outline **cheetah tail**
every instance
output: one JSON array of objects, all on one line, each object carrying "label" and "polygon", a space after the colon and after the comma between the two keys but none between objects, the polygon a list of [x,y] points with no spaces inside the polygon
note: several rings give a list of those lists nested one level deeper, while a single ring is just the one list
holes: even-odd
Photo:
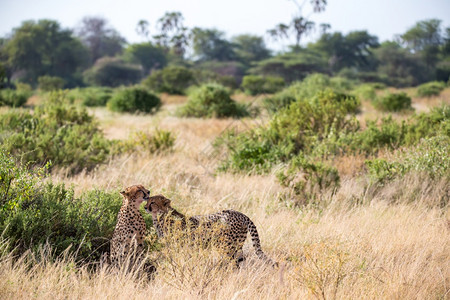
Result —
[{"label": "cheetah tail", "polygon": [[255,250],[256,254],[260,259],[265,261],[274,266],[277,266],[278,264],[270,259],[262,250],[259,236],[255,225],[247,216],[247,230],[250,234],[252,241],[253,246]]}]

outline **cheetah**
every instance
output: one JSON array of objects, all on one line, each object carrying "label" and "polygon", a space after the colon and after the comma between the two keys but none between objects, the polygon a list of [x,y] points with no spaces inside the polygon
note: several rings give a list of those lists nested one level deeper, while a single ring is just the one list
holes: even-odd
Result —
[{"label": "cheetah", "polygon": [[[157,234],[160,239],[170,230],[168,227],[175,224],[176,220],[178,219],[182,229],[189,229],[191,233],[199,229],[202,235],[207,235],[207,239],[215,238],[224,248],[227,255],[235,261],[238,267],[244,259],[242,249],[248,233],[250,233],[253,246],[258,257],[262,260],[270,264],[274,267],[278,265],[265,255],[261,248],[259,236],[255,225],[248,216],[240,212],[232,210],[225,210],[215,213],[207,215],[201,215],[190,217],[187,221],[185,216],[170,206],[171,200],[161,195],[156,195],[149,198],[145,206],[145,210],[152,215],[153,223],[155,227]],[[217,227],[220,231],[214,231]]]},{"label": "cheetah", "polygon": [[117,223],[111,240],[110,249],[110,260],[112,264],[122,264],[129,258],[134,259],[138,259],[143,250],[143,238],[146,231],[146,225],[143,217],[139,211],[139,207],[142,202],[149,199],[150,191],[146,189],[141,185],[132,185],[120,193],[123,197],[123,202],[117,217]]}]

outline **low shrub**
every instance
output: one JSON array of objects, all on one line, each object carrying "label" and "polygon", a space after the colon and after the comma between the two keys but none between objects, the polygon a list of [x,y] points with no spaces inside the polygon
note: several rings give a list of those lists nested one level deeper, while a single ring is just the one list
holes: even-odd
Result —
[{"label": "low shrub", "polygon": [[302,153],[290,160],[289,165],[282,171],[278,172],[277,177],[281,185],[290,188],[294,193],[296,195],[301,197],[303,201],[306,201],[314,199],[318,193],[328,189],[335,189],[339,187],[340,178],[337,169],[320,162],[314,161],[310,158],[306,158]]},{"label": "low shrub", "polygon": [[373,103],[378,110],[390,112],[396,112],[404,110],[413,110],[411,103],[411,99],[406,93],[402,92],[400,93],[389,93],[383,96],[376,98]]},{"label": "low shrub", "polygon": [[108,108],[113,111],[120,112],[144,112],[149,113],[154,112],[160,108],[161,102],[160,98],[151,92],[141,87],[131,87],[120,89],[112,96],[108,103]]},{"label": "low shrub", "polygon": [[211,118],[215,117],[219,118],[232,117],[238,118],[250,115],[245,105],[235,102],[230,96],[230,91],[226,88],[218,84],[211,83],[209,84],[205,84],[192,90],[189,96],[189,99],[185,106],[181,107],[178,113],[180,116],[191,117],[200,117]]},{"label": "low shrub", "polygon": [[404,138],[407,130],[405,122],[401,123],[396,122],[390,115],[389,117],[382,118],[380,124],[376,121],[367,121],[367,125],[366,129],[355,133],[352,137],[352,139],[349,143],[355,152],[359,152],[368,153],[375,152],[382,148],[395,149],[404,144]]},{"label": "low shrub", "polygon": [[285,86],[285,82],[283,78],[279,77],[267,76],[266,77],[255,75],[248,75],[243,77],[243,81],[242,82],[241,87],[247,94],[254,95],[266,93],[275,93],[281,90]]},{"label": "low shrub", "polygon": [[33,113],[22,110],[12,110],[0,116],[0,136],[1,148],[5,149],[16,157],[20,157],[22,161],[28,162],[32,165],[42,165],[51,160],[53,166],[67,168],[70,173],[76,173],[85,169],[89,170],[101,163],[109,156],[110,142],[106,140],[94,119],[88,114],[86,110],[67,103],[64,92],[51,92],[49,99],[43,105],[36,107]]},{"label": "low shrub", "polygon": [[379,159],[369,160],[365,162],[370,177],[377,182],[385,182],[404,175],[409,172],[424,173],[433,178],[440,178],[445,177],[450,179],[450,157],[448,154],[450,151],[450,137],[446,135],[441,135],[422,139],[420,143],[411,148],[407,148],[397,153],[393,161],[388,161],[384,159]]},{"label": "low shrub", "polygon": [[86,88],[79,88],[68,91],[67,97],[74,102],[79,101],[84,105],[90,107],[105,106],[111,97],[113,93],[113,89],[106,87],[90,87]]},{"label": "low shrub", "polygon": [[267,126],[244,133],[232,136],[223,136],[217,140],[216,148],[225,148],[229,156],[222,162],[221,169],[236,171],[267,171],[274,164],[287,161],[302,152],[307,154],[314,150],[318,143],[336,132],[353,132],[358,128],[356,120],[347,115],[354,112],[359,105],[359,101],[354,97],[349,97],[326,90],[309,99],[293,101],[290,106],[277,112]]},{"label": "low shrub", "polygon": [[41,91],[45,91],[45,92],[49,91],[53,91],[62,89],[66,83],[64,79],[59,77],[53,76],[42,76],[38,78],[38,86]]},{"label": "low shrub", "polygon": [[291,93],[288,91],[284,90],[272,96],[263,99],[263,105],[270,114],[273,114],[283,108],[289,106],[292,102],[296,101],[296,97]]},{"label": "low shrub", "polygon": [[358,97],[359,99],[364,100],[374,101],[376,98],[376,90],[374,86],[369,84],[363,84],[354,89],[352,93]]},{"label": "low shrub", "polygon": [[220,163],[219,167],[219,171],[244,172],[259,174],[268,172],[273,166],[282,162],[282,157],[286,156],[285,152],[290,152],[277,145],[274,145],[270,139],[265,136],[266,133],[262,127],[260,130],[255,130],[245,134],[237,134],[231,131],[226,132],[217,138],[214,142],[214,146],[217,152],[224,148],[227,153],[227,158]]},{"label": "low shrub", "polygon": [[[74,190],[59,184],[55,185],[45,179],[46,167],[32,170],[20,164],[4,151],[0,151],[0,209],[0,230],[2,237],[8,240],[11,248],[19,255],[30,249],[37,250],[42,244],[49,243],[52,247],[52,254],[55,258],[70,247],[69,252],[74,254],[77,260],[85,262],[92,261],[98,261],[103,253],[109,252],[109,242],[115,227],[117,215],[122,202],[119,192],[110,193],[98,190],[87,191],[78,197],[74,197]],[[143,214],[149,227],[151,222],[148,214]]]},{"label": "low shrub", "polygon": [[435,81],[422,84],[417,87],[417,96],[420,97],[425,97],[438,96],[441,92],[441,91],[445,89],[446,85],[444,82]]},{"label": "low shrub", "polygon": [[184,67],[176,66],[170,66],[161,70],[157,70],[152,72],[152,74],[142,81],[142,84],[152,90],[159,92],[166,92],[170,94],[184,94],[186,89],[193,83],[194,79],[194,73],[189,69]]},{"label": "low shrub", "polygon": [[325,90],[330,90],[336,93],[343,94],[347,94],[347,91],[352,87],[352,83],[345,79],[339,77],[333,78],[323,74],[313,74],[306,77],[303,81],[294,83],[275,95],[264,100],[264,107],[271,113],[275,112],[284,107],[285,107],[294,101],[301,100],[310,99]]},{"label": "low shrub", "polygon": [[217,83],[222,85],[232,90],[233,90],[237,89],[239,85],[235,77],[231,75],[222,75],[215,72],[202,69],[195,69],[193,72],[194,76],[194,80],[196,85],[200,85],[208,83]]},{"label": "low shrub", "polygon": [[2,89],[1,91],[0,89],[0,106],[4,106],[17,107],[23,106],[31,95],[31,91],[21,90],[6,89]]},{"label": "low shrub", "polygon": [[126,140],[115,141],[112,148],[112,154],[119,154],[127,152],[142,151],[140,152],[159,153],[172,150],[175,140],[175,138],[170,131],[161,130],[157,129],[155,132],[151,133],[140,131],[135,132]]}]

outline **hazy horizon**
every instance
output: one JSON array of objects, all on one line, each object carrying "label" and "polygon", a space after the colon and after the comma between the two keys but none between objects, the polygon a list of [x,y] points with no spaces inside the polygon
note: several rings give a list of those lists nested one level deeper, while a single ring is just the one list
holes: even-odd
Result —
[{"label": "hazy horizon", "polygon": [[[143,38],[139,37],[135,31],[136,26],[139,20],[143,19],[150,22],[150,34],[155,34],[155,26],[158,19],[167,11],[180,11],[184,17],[184,24],[188,27],[215,28],[225,32],[228,38],[240,34],[248,33],[264,36],[269,47],[280,49],[283,45],[271,43],[267,37],[266,31],[279,23],[288,23],[298,11],[296,4],[292,1],[284,0],[273,0],[265,1],[263,6],[259,1],[252,0],[244,1],[231,0],[226,3],[217,1],[197,0],[186,2],[179,0],[170,1],[162,3],[131,0],[126,2],[101,0],[95,2],[84,0],[75,1],[71,0],[67,1],[44,0],[37,2],[26,0],[20,0],[10,1],[0,0],[0,36],[4,37],[26,20],[52,19],[59,21],[64,28],[74,28],[78,26],[82,18],[86,16],[97,16],[106,18],[111,26],[117,30],[130,43],[142,42]],[[367,30],[370,34],[378,36],[380,41],[391,40],[397,35],[404,32],[418,21],[433,18],[440,19],[445,27],[450,26],[450,1],[436,0],[426,2],[416,0],[412,1],[400,0],[394,2],[385,0],[375,1],[342,0],[328,2],[325,12],[310,14],[312,10],[308,2],[304,7],[303,15],[308,16],[317,24],[326,23],[331,24],[331,31],[339,31],[346,33],[355,30]],[[303,40],[303,44],[317,38],[319,34],[317,29],[310,37]]]}]

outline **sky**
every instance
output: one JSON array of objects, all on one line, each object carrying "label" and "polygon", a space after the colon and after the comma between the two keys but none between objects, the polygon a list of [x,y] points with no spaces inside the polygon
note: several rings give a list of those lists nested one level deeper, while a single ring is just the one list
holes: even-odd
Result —
[{"label": "sky", "polygon": [[[142,42],[142,38],[135,31],[138,20],[147,20],[150,24],[150,34],[156,34],[155,26],[158,19],[169,11],[178,11],[182,13],[185,19],[184,24],[188,27],[215,28],[225,32],[228,38],[236,35],[245,33],[261,35],[266,37],[269,47],[278,48],[268,38],[266,31],[279,23],[288,23],[299,11],[293,0],[229,0],[225,1],[209,0],[119,0],[0,0],[0,37],[10,34],[12,29],[19,26],[25,20],[53,19],[59,21],[64,28],[76,28],[84,16],[97,16],[106,18],[110,24],[114,28],[131,43]],[[403,33],[420,20],[435,18],[442,20],[444,26],[450,27],[450,0],[329,0],[324,13],[312,13],[312,8],[308,0],[296,0],[300,4],[305,1],[302,14],[318,24],[327,23],[331,25],[331,30],[347,33],[353,30],[367,30],[371,34],[378,36],[381,41],[393,39],[395,35]],[[319,35],[318,31],[307,38],[314,41]]]}]

